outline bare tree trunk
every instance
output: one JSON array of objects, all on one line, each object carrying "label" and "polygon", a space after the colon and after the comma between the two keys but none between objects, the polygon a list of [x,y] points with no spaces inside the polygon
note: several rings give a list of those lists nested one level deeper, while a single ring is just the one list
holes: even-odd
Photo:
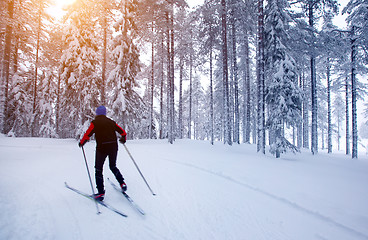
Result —
[{"label": "bare tree trunk", "polygon": [[5,33],[5,42],[3,58],[2,80],[2,85],[4,85],[4,106],[2,115],[2,133],[6,133],[10,130],[8,124],[8,104],[9,98],[8,100],[9,88],[10,66],[10,61],[11,45],[13,30],[12,26],[13,22],[14,4],[14,0],[10,0],[7,7],[8,11],[9,22],[7,23]]},{"label": "bare tree trunk", "polygon": [[[317,101],[317,95],[316,74],[315,58],[314,47],[313,42],[312,44],[312,50],[310,54],[311,60],[310,58],[311,78],[311,89],[312,111],[312,121],[311,142],[311,151],[314,155],[318,153],[318,139],[317,118],[317,108],[318,110]],[[311,28],[314,28],[314,12],[313,14],[314,3],[311,2],[308,10],[309,24]],[[313,37],[314,39],[314,34]]]},{"label": "bare tree trunk", "polygon": [[[298,123],[297,128],[297,144],[298,148],[302,148],[303,144],[303,129],[302,125],[303,123],[302,121]],[[299,84],[301,90],[303,87],[303,82],[301,74],[299,77]],[[300,103],[300,107],[301,115],[303,114],[302,109],[302,107],[303,103]]]},{"label": "bare tree trunk", "polygon": [[160,121],[159,138],[162,139],[163,139],[163,104],[164,98],[163,100],[164,84],[164,34],[162,31],[161,46],[161,55],[160,74],[160,78],[161,76],[160,83]]},{"label": "bare tree trunk", "polygon": [[224,138],[225,141],[228,145],[232,145],[231,134],[230,108],[229,90],[228,75],[228,65],[227,60],[228,62],[227,43],[227,25],[226,12],[227,14],[226,5],[226,0],[221,0],[222,10],[221,16],[222,24],[222,57],[223,69],[222,67],[223,73],[223,80],[224,92],[225,110],[224,108],[225,114],[225,124],[226,134]]},{"label": "bare tree trunk", "polygon": [[61,89],[61,76],[60,69],[58,69],[58,75],[57,88],[56,105],[56,135],[57,133],[58,137],[62,137],[60,135],[59,122],[60,124],[60,107]]},{"label": "bare tree trunk", "polygon": [[327,94],[328,112],[328,153],[332,153],[332,131],[331,114],[331,89],[330,70],[330,60],[331,59],[327,58]]},{"label": "bare tree trunk", "polygon": [[42,1],[40,1],[39,6],[38,26],[37,35],[36,54],[35,70],[34,75],[34,79],[33,86],[34,90],[33,95],[33,112],[32,110],[33,116],[33,122],[31,132],[31,134],[34,138],[35,134],[34,131],[36,128],[36,115],[37,99],[37,95],[38,75],[39,56],[40,40],[41,27],[42,9]]},{"label": "bare tree trunk", "polygon": [[348,78],[346,78],[345,91],[346,89],[346,155],[349,155],[350,153],[350,136],[349,115],[349,87]]},{"label": "bare tree trunk", "polygon": [[174,19],[173,21],[174,15],[174,5],[171,1],[172,7],[170,14],[168,12],[168,26],[169,24],[168,33],[168,42],[167,40],[168,46],[168,99],[169,97],[168,103],[169,127],[169,131],[168,135],[170,144],[173,144],[175,137],[175,124],[174,117],[175,119],[174,112],[175,114],[174,105]]},{"label": "bare tree trunk", "polygon": [[[105,95],[105,89],[106,75],[106,71],[107,53],[107,18],[106,16],[107,12],[107,8],[103,6],[105,11],[104,10],[103,23],[103,49],[102,53],[103,57],[102,64],[102,74],[100,90],[101,98],[101,104],[104,105],[106,104]],[[104,4],[106,4],[106,0],[104,2]]]},{"label": "bare tree trunk", "polygon": [[236,31],[235,22],[234,9],[232,8],[231,12],[231,16],[232,36],[232,47],[233,55],[232,53],[233,63],[233,71],[234,91],[234,118],[235,116],[234,123],[234,132],[233,141],[236,143],[240,144],[240,129],[239,108],[239,103],[238,76],[237,56],[236,49]]},{"label": "bare tree trunk", "polygon": [[258,93],[258,133],[257,152],[261,151],[265,155],[265,104],[264,83],[265,85],[264,78],[264,21],[263,4],[263,0],[258,0],[258,46],[257,67],[257,71]]},{"label": "bare tree trunk", "polygon": [[211,143],[213,146],[214,142],[214,109],[213,88],[213,69],[212,54],[213,56],[212,49],[212,43],[211,41],[210,54],[210,113],[211,117],[210,121],[211,135]]},{"label": "bare tree trunk", "polygon": [[303,91],[304,95],[303,106],[303,147],[305,148],[309,148],[309,128],[308,103],[308,99],[307,94],[308,94],[306,81],[304,73],[304,69],[302,73]]},{"label": "bare tree trunk", "polygon": [[20,38],[16,36],[14,40],[15,41],[14,45],[13,58],[13,74],[16,74],[18,70],[18,51],[20,43]]},{"label": "bare tree trunk", "polygon": [[248,34],[245,38],[245,48],[246,60],[245,64],[246,64],[244,89],[245,88],[244,92],[246,95],[244,99],[245,99],[245,106],[244,110],[245,114],[245,118],[243,121],[245,124],[244,131],[245,129],[245,137],[244,142],[246,143],[250,143],[251,123],[251,113],[250,94],[251,94],[250,87],[250,64],[249,49],[249,45]]},{"label": "bare tree trunk", "polygon": [[340,114],[338,114],[337,125],[337,139],[338,147],[338,151],[340,151],[340,137],[341,139],[340,130],[340,122],[341,124]]},{"label": "bare tree trunk", "polygon": [[170,38],[170,15],[168,11],[167,14],[167,30],[166,28],[167,34],[166,44],[167,52],[167,77],[166,75],[167,81],[167,97],[166,101],[167,105],[167,119],[166,117],[167,123],[167,133],[168,141],[171,143],[171,117],[171,112],[170,105],[171,107],[170,101],[171,89],[170,91],[171,83],[171,51],[170,47],[171,43]]},{"label": "bare tree trunk", "polygon": [[[189,111],[188,128],[188,138],[191,139],[192,125],[192,97],[193,87],[192,70],[193,60],[192,51],[190,51],[189,56],[189,76]],[[192,35],[191,37],[192,40]],[[192,32],[190,33],[192,34]]]},{"label": "bare tree trunk", "polygon": [[357,132],[358,134],[357,125],[357,96],[356,75],[356,44],[355,46],[356,39],[355,32],[355,28],[353,25],[351,32],[352,36],[351,37],[351,74],[352,100],[352,152],[352,158],[358,158],[358,137]]},{"label": "bare tree trunk", "polygon": [[179,111],[178,132],[179,136],[178,136],[181,140],[183,137],[183,99],[182,95],[183,89],[183,77],[184,65],[182,57],[180,57],[179,64]]},{"label": "bare tree trunk", "polygon": [[[213,47],[212,36],[210,36],[210,54],[209,58],[210,62],[210,73],[209,71],[210,77],[210,128],[211,134],[210,132],[211,142],[212,146],[214,143],[214,110],[213,87],[213,62],[212,58],[213,52]],[[211,21],[209,28],[209,31],[211,35],[212,33],[212,23]]]},{"label": "bare tree trunk", "polygon": [[[153,108],[154,90],[154,41],[152,38],[151,53],[151,76],[150,81],[151,79],[150,86],[150,111],[149,130],[149,139],[153,138],[152,137],[152,133],[153,129],[152,130],[153,122]],[[152,21],[152,33],[154,36],[154,24]]]}]

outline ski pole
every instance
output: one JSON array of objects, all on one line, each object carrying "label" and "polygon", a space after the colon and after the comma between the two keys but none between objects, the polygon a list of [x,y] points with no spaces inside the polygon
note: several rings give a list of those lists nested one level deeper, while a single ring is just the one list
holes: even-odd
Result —
[{"label": "ski pole", "polygon": [[133,162],[138,171],[143,179],[145,183],[151,192],[153,196],[154,195],[155,196],[156,194],[154,193],[149,185],[146,180],[139,168],[137,164],[129,151],[126,145],[124,144],[123,144],[125,148],[125,149]]},{"label": "ski pole", "polygon": [[[94,190],[90,174],[89,169],[87,162],[85,153],[84,148],[83,146],[81,147],[82,149],[83,154],[86,167],[89,178],[90,183],[93,195],[95,194],[94,191]],[[98,206],[97,202],[95,202],[96,206],[97,214],[100,214],[101,213]]]}]

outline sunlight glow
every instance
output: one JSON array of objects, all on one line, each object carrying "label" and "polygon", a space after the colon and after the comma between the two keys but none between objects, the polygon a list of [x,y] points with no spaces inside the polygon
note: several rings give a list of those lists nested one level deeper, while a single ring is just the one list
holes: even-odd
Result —
[{"label": "sunlight glow", "polygon": [[47,9],[47,12],[52,16],[58,20],[59,20],[64,16],[65,12],[65,7],[74,3],[77,0],[53,0],[53,2],[51,6]]}]

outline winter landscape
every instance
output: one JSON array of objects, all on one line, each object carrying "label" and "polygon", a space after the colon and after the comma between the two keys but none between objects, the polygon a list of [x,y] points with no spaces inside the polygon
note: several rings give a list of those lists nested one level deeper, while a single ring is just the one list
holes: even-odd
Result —
[{"label": "winter landscape", "polygon": [[[180,239],[291,240],[351,240],[368,239],[368,159],[364,154],[358,159],[352,159],[341,153],[327,154],[322,152],[314,156],[309,151],[298,154],[287,154],[278,159],[268,154],[264,155],[255,152],[256,145],[239,145],[231,147],[217,142],[213,147],[208,141],[178,140],[172,145],[165,140],[136,140],[126,142],[127,146],[156,195],[151,194],[121,144],[118,157],[118,166],[126,178],[129,196],[147,213],[144,217],[131,207],[127,201],[106,182],[106,202],[129,216],[125,218],[100,206],[101,215],[97,215],[95,203],[65,188],[64,182],[84,192],[91,192],[90,186],[81,150],[74,139],[11,138],[0,137],[0,187],[1,191],[0,206],[0,239],[135,239],[139,240],[164,239]],[[85,146],[89,169],[93,169],[95,146],[93,141]],[[105,178],[114,178],[105,164]]]},{"label": "winter landscape", "polygon": [[[205,0],[201,1],[169,0],[0,0],[0,240],[42,239],[224,240],[368,240],[368,105],[367,101],[368,45],[368,15],[367,0]],[[151,193],[125,148],[120,144],[117,166],[124,175],[129,195],[147,214],[142,215],[124,197],[109,184],[107,177],[117,183],[106,162],[104,168],[106,193],[104,202],[129,216],[124,217],[68,189],[65,184],[91,195],[95,183],[95,154],[101,162],[106,149],[111,155],[116,152],[115,131],[120,132],[120,140],[129,150],[156,196]],[[92,179],[90,184],[82,148],[85,152]],[[123,180],[115,168],[114,175]],[[95,148],[96,142],[101,145],[99,151]]]}]

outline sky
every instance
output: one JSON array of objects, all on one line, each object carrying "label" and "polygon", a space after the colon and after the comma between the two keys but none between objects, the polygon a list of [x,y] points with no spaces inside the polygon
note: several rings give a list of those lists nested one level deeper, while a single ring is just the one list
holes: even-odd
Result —
[{"label": "sky", "polygon": [[63,8],[68,5],[74,2],[76,0],[53,0],[54,4],[53,4],[48,8],[47,12],[58,20],[60,20],[65,13],[65,11],[63,11]]},{"label": "sky", "polygon": [[350,1],[348,0],[338,0],[339,5],[340,3],[339,10],[339,15],[334,18],[333,23],[342,29],[346,29],[347,25],[345,21],[347,14],[343,15],[341,13],[343,9],[347,4]]},{"label": "sky", "polygon": [[[53,16],[58,19],[61,19],[65,12],[61,9],[64,7],[69,4],[73,3],[76,0],[54,0],[55,5],[50,6],[48,12]],[[345,7],[349,0],[337,0],[340,5],[339,9],[340,13],[339,14],[334,20],[334,24],[335,24],[341,28],[346,28],[346,21],[345,23],[346,14],[344,15],[341,14],[342,9]],[[187,0],[187,2],[191,8],[193,8],[197,6],[202,4],[205,0]]]},{"label": "sky", "polygon": [[[61,9],[65,6],[70,4],[74,2],[76,0],[53,0],[54,2],[55,3],[51,6],[50,6],[48,11],[49,13],[50,14],[58,19],[61,19],[65,12]],[[187,0],[187,2],[191,8],[195,7],[203,3],[205,1],[203,0]]]},{"label": "sky", "polygon": [[199,5],[203,4],[204,0],[187,0],[188,5],[191,7],[195,7]]}]

